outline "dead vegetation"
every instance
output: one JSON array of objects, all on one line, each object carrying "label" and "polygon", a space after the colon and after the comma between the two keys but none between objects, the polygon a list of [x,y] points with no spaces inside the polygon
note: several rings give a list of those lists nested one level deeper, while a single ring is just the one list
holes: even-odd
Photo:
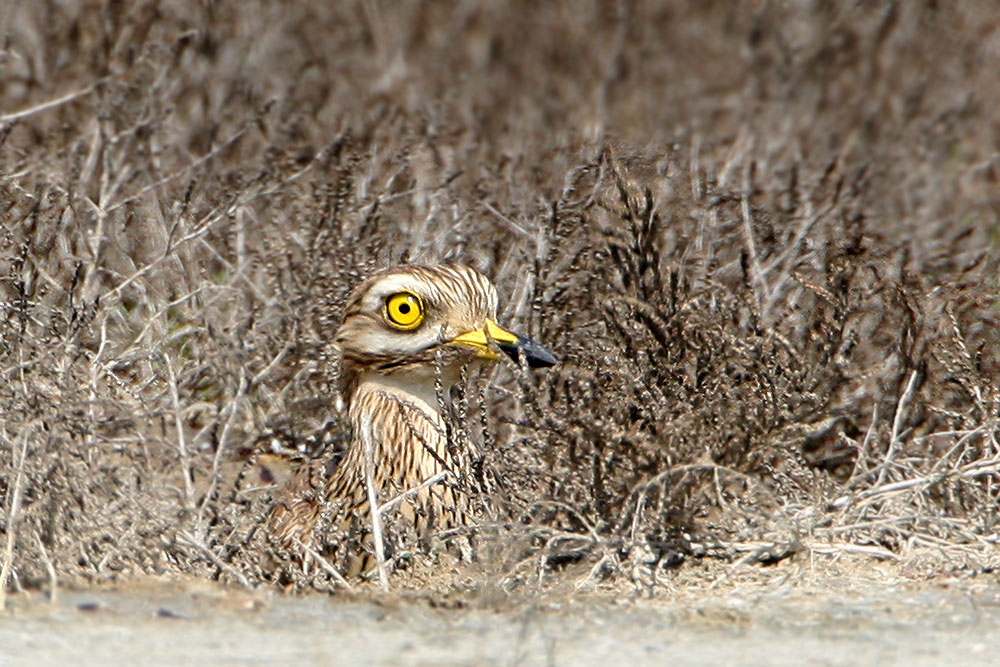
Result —
[{"label": "dead vegetation", "polygon": [[[550,373],[527,374],[505,367],[468,395],[463,422],[505,480],[507,518],[483,527],[498,586],[510,589],[583,566],[581,584],[617,574],[652,583],[684,559],[722,557],[737,565],[773,562],[792,555],[857,553],[904,561],[929,552],[956,566],[995,567],[1000,487],[998,360],[998,137],[1000,22],[990,2],[756,3],[430,3],[82,2],[4,4],[0,11],[0,206],[3,316],[0,320],[0,567],[5,590],[160,573],[188,573],[250,584],[275,580],[273,558],[255,533],[283,469],[336,450],[346,437],[338,408],[336,355],[327,342],[348,289],[373,268],[405,261],[461,261],[480,268],[500,285],[505,319],[558,352],[565,362]],[[336,578],[323,566],[298,582],[323,588]]]}]

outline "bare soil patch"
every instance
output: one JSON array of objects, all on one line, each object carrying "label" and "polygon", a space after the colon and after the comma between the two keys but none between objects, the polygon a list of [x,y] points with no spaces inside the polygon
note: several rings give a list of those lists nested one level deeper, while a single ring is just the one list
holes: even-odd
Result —
[{"label": "bare soil patch", "polygon": [[602,664],[624,660],[632,664],[661,664],[667,659],[693,664],[842,665],[976,663],[987,661],[1000,637],[1000,587],[971,578],[943,578],[917,584],[889,568],[844,567],[811,572],[809,567],[782,565],[770,573],[719,586],[691,581],[649,598],[611,590],[569,598],[545,593],[520,600],[467,596],[459,607],[440,596],[425,593],[370,596],[288,596],[221,587],[201,580],[132,584],[65,592],[55,603],[19,595],[0,628],[0,660],[5,664],[211,663],[272,664],[276,662],[317,663],[509,665]]}]

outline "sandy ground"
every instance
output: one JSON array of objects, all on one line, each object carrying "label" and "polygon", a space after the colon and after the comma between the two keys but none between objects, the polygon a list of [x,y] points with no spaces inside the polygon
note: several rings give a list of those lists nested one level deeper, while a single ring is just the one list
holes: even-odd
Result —
[{"label": "sandy ground", "polygon": [[149,583],[125,588],[60,591],[54,604],[39,596],[14,596],[0,624],[0,665],[31,664],[433,664],[508,665],[647,664],[847,665],[864,664],[995,664],[1000,638],[1000,584],[989,576],[969,579],[942,579],[916,584],[879,577],[828,581],[819,586],[797,583],[733,585],[724,590],[686,587],[645,600],[629,594],[554,598],[547,596],[517,603],[468,602],[447,608],[425,596],[297,597],[229,590],[201,582]]}]

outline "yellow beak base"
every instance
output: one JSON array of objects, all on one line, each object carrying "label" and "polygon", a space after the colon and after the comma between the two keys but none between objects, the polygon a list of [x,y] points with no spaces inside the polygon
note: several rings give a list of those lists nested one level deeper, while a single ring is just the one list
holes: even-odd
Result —
[{"label": "yellow beak base", "polygon": [[449,341],[452,343],[466,345],[477,349],[479,358],[492,359],[497,359],[498,355],[490,346],[490,340],[499,344],[516,345],[520,342],[519,337],[501,327],[489,318],[482,329],[476,329],[460,335]]}]

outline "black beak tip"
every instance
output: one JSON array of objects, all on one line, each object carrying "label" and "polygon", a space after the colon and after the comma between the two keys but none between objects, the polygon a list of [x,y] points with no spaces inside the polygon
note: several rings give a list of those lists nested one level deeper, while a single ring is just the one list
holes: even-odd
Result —
[{"label": "black beak tip", "polygon": [[503,352],[516,362],[520,363],[520,355],[523,354],[529,367],[534,368],[538,368],[551,367],[557,364],[558,360],[549,350],[539,343],[527,338],[520,338],[518,343],[514,344],[500,344],[499,346]]}]

